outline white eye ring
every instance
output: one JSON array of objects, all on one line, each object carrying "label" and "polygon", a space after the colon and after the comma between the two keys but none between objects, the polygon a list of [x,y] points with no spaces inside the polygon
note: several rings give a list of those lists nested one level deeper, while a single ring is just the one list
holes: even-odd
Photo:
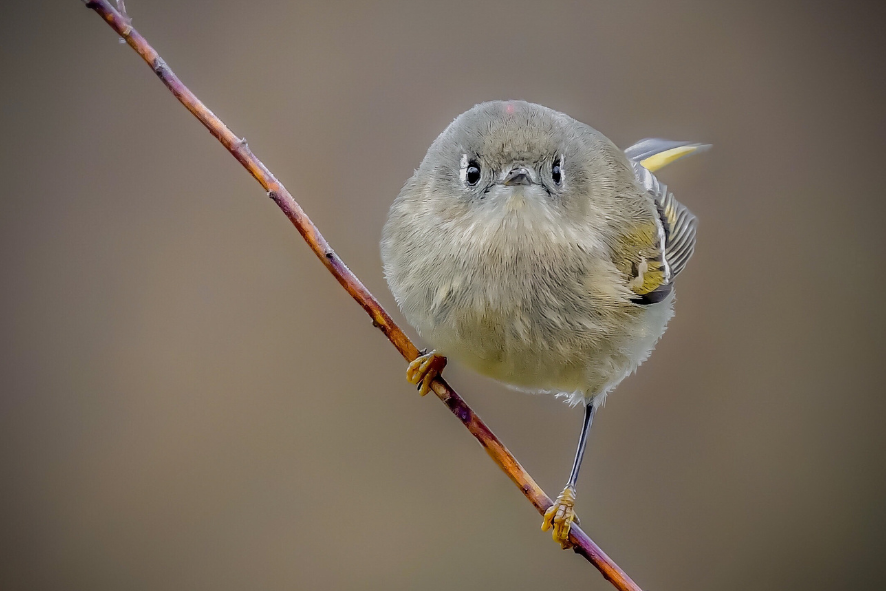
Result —
[{"label": "white eye ring", "polygon": [[459,176],[462,184],[466,184],[467,180],[467,170],[469,159],[467,154],[463,154],[461,157],[460,164]]}]

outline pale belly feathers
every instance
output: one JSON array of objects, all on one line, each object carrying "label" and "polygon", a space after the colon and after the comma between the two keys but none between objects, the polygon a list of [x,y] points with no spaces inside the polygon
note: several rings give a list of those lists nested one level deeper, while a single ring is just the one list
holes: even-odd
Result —
[{"label": "pale belly feathers", "polygon": [[532,392],[551,392],[567,396],[572,404],[593,398],[600,405],[608,392],[645,360],[662,334],[672,313],[673,294],[657,304],[642,306],[631,303],[632,294],[616,268],[598,250],[605,247],[591,239],[578,240],[570,236],[551,235],[539,244],[537,230],[526,230],[537,238],[531,242],[512,227],[507,239],[482,239],[488,232],[454,236],[439,227],[434,246],[411,250],[409,259],[396,266],[396,273],[388,273],[392,290],[408,320],[438,353],[466,364],[477,371],[513,387]]}]

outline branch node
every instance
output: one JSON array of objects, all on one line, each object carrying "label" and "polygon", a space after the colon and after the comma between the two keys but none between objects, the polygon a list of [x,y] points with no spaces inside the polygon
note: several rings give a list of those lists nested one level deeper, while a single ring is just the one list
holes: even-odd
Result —
[{"label": "branch node", "polygon": [[334,251],[330,250],[326,252],[325,253],[325,257],[330,260],[334,260],[335,259],[335,255]]},{"label": "branch node", "polygon": [[154,71],[157,76],[162,78],[168,70],[168,67],[166,63],[162,58],[158,56],[153,60],[152,67]]},{"label": "branch node", "polygon": [[126,43],[126,39],[130,34],[132,30],[132,25],[131,27],[132,19],[128,14],[125,5],[124,0],[116,0],[116,9],[125,24],[119,32],[121,36],[119,40],[120,43]]},{"label": "branch node", "polygon": [[122,16],[127,25],[131,25],[132,20],[127,11],[124,0],[116,0],[116,9],[118,13]]}]

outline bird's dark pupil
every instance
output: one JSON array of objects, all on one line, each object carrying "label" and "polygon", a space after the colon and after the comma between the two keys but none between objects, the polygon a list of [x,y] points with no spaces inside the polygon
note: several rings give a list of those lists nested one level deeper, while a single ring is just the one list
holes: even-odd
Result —
[{"label": "bird's dark pupil", "polygon": [[560,184],[561,180],[561,168],[559,159],[553,163],[552,170],[552,178],[556,184]]},{"label": "bird's dark pupil", "polygon": [[475,164],[470,164],[467,169],[466,174],[466,179],[469,184],[472,185],[476,184],[480,178],[480,171],[479,167]]}]

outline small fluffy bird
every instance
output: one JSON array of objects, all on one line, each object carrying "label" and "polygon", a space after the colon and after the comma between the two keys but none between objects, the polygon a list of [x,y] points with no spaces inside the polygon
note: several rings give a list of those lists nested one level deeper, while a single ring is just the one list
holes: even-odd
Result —
[{"label": "small fluffy bird", "polygon": [[575,513],[575,486],[593,417],[609,393],[648,357],[673,314],[674,282],[694,251],[697,220],[652,173],[678,158],[708,147],[697,143],[645,139],[623,151],[600,132],[562,113],[523,101],[495,101],[479,104],[456,118],[432,144],[421,164],[394,201],[384,228],[381,249],[387,282],[405,318],[434,349],[411,362],[406,375],[424,396],[449,357],[516,389],[562,396],[573,405],[583,403],[585,411],[577,451],[566,487],[546,514],[541,527],[565,548]]}]

